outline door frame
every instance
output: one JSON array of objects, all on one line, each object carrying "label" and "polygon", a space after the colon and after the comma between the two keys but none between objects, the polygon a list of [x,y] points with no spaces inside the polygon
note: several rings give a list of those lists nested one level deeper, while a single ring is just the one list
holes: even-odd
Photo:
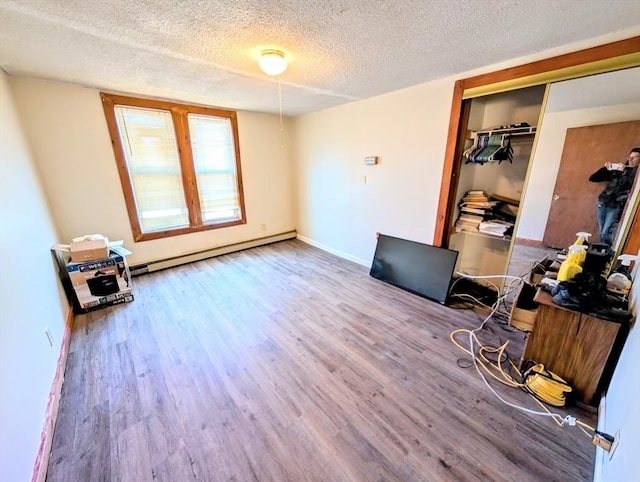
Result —
[{"label": "door frame", "polygon": [[472,98],[486,95],[564,80],[633,67],[640,66],[640,35],[631,38],[522,65],[455,81],[450,119],[433,243],[434,246],[446,247],[452,229],[452,217],[462,160],[466,131]]}]

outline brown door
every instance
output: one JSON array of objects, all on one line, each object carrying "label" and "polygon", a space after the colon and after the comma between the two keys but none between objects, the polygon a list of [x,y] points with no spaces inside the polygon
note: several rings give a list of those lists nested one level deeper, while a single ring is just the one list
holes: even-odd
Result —
[{"label": "brown door", "polygon": [[555,248],[565,248],[575,241],[577,232],[584,231],[592,233],[591,242],[599,242],[598,229],[596,217],[596,204],[598,196],[605,187],[605,183],[593,183],[588,181],[589,176],[607,162],[625,162],[631,148],[640,146],[640,121],[624,122],[567,129],[566,137],[548,219],[543,240],[545,245]]}]

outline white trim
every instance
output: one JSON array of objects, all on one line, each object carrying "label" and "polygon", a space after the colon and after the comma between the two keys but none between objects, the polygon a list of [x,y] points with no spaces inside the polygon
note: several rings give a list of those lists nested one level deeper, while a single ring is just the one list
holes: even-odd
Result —
[{"label": "white trim", "polygon": [[[596,445],[593,482],[600,482],[601,480],[605,459],[606,451]],[[601,432],[606,433],[605,429],[606,425],[605,419],[606,413],[606,395],[602,395],[598,408],[598,419],[597,430]]]},{"label": "white trim", "polygon": [[247,249],[290,239],[296,238],[296,231],[287,232],[252,240],[226,245],[199,252],[171,258],[151,262],[137,266],[132,266],[130,270],[133,275],[160,270],[184,264],[202,260]]},{"label": "white trim", "polygon": [[371,267],[371,262],[348,254],[330,247],[321,243],[317,242],[306,237],[298,234],[297,238],[305,243],[323,250],[340,257],[356,263],[369,268]]}]

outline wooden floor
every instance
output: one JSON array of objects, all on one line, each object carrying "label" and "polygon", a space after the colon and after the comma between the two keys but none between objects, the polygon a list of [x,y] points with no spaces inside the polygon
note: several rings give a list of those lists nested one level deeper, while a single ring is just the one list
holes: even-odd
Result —
[{"label": "wooden floor", "polygon": [[[572,481],[593,479],[594,445],[577,427],[562,429],[549,418],[533,417],[503,404],[486,388],[473,368],[462,368],[464,355],[449,340],[450,331],[458,327],[473,328],[479,324],[479,314],[445,307],[372,279],[367,269],[294,240],[274,244],[134,278],[134,302],[76,317],[47,478],[51,481],[457,481]],[[512,356],[520,357],[524,336],[490,323],[483,333],[483,341],[497,344],[510,338]],[[495,386],[507,400],[537,410],[537,405],[521,390]],[[584,418],[588,415],[573,409],[569,412]]]},{"label": "wooden floor", "polygon": [[546,256],[552,261],[560,251],[552,248],[537,246],[530,246],[516,242],[515,241],[513,248],[508,269],[508,274],[514,276],[521,276],[530,271],[534,262],[543,260]]}]

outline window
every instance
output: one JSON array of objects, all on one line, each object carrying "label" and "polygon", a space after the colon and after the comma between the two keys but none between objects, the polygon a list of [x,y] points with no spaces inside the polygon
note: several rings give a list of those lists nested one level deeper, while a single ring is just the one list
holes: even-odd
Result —
[{"label": "window", "polygon": [[170,102],[133,98],[102,93],[101,95],[135,241],[141,241],[246,223],[244,210],[236,114],[232,111],[179,104]]}]

